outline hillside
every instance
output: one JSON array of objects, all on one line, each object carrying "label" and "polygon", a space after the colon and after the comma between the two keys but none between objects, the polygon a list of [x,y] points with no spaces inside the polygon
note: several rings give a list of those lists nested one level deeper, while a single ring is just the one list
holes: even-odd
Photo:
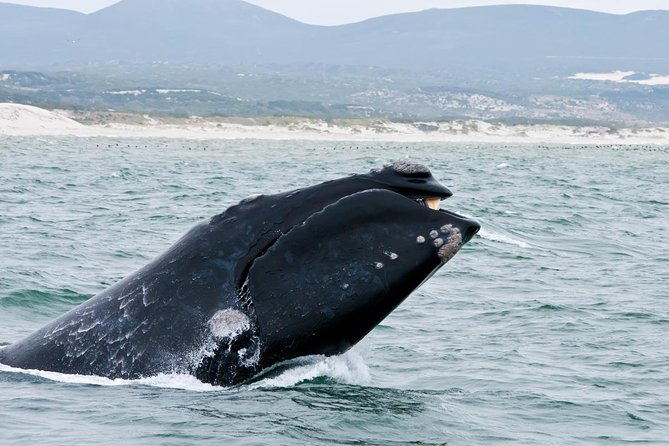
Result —
[{"label": "hillside", "polygon": [[307,25],[239,0],[125,0],[89,15],[59,10],[0,4],[0,51],[3,68],[85,65],[112,61],[190,63],[222,65],[316,63],[404,68],[425,71],[471,72],[475,70],[531,75],[565,74],[569,72],[598,70],[669,71],[669,12],[650,11],[620,16],[573,9],[536,6],[495,6],[425,11],[382,17],[354,24],[331,27]]},{"label": "hillside", "polygon": [[30,104],[48,108],[88,109],[177,115],[274,116],[289,115],[322,118],[381,118],[399,120],[432,119],[483,119],[514,123],[535,122],[568,123],[618,123],[637,126],[669,121],[669,11],[650,11],[619,15],[564,8],[537,6],[493,6],[425,11],[381,17],[353,24],[331,27],[308,25],[239,0],[125,0],[90,15],[54,9],[0,4],[0,101]]}]

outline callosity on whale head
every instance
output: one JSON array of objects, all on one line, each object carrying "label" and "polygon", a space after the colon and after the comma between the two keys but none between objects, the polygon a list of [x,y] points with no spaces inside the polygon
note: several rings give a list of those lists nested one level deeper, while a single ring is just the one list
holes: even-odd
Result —
[{"label": "callosity on whale head", "polygon": [[361,339],[460,249],[480,228],[473,220],[439,209],[439,202],[453,194],[436,180],[424,165],[400,162],[360,175],[355,175],[286,193],[249,198],[192,229],[171,248],[143,268],[24,339],[0,351],[0,362],[17,367],[132,379],[161,373],[190,372],[206,383],[231,385],[243,382],[266,367],[291,358],[315,354],[334,355],[345,351]]}]

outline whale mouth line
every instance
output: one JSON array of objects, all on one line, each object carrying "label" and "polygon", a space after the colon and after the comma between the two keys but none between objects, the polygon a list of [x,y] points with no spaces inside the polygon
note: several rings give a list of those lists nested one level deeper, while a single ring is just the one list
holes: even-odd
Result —
[{"label": "whale mouth line", "polygon": [[[258,259],[262,257],[282,238],[286,236],[295,228],[303,225],[308,218],[341,200],[345,199],[357,194],[364,193],[377,192],[385,189],[366,189],[368,190],[357,191],[339,198],[332,202],[327,202],[307,216],[303,220],[284,231],[279,232],[251,257],[247,259],[245,266],[238,278],[236,282],[237,293],[239,297],[243,307],[249,311],[253,319],[255,319],[255,309],[248,289],[249,273],[253,265]],[[440,208],[441,202],[449,197],[441,197],[434,195],[422,196],[414,191],[396,191],[388,190],[394,193],[418,204],[432,212],[436,212],[452,216],[458,218],[466,218],[453,212]],[[474,232],[478,232],[478,228]]]},{"label": "whale mouth line", "polygon": [[[249,258],[237,283],[237,293],[245,308],[251,311],[251,314],[255,314],[251,297],[248,291],[249,272],[256,260],[264,256],[270,248],[272,248],[281,238],[286,236],[294,229],[305,224],[306,220],[315,214],[322,212],[328,207],[343,199],[345,199],[357,194],[377,191],[381,189],[369,189],[352,193],[338,199],[333,202],[326,203],[321,207],[312,213],[302,221],[289,228],[287,231],[281,231],[260,250],[253,257]],[[443,198],[437,197],[415,198],[408,196],[401,192],[391,191],[409,200],[412,200],[425,207],[437,212],[445,212],[440,208],[440,204]]]},{"label": "whale mouth line", "polygon": [[[254,262],[259,258],[265,255],[268,250],[283,237],[290,233],[295,227],[303,225],[306,220],[291,227],[286,231],[279,232],[274,239],[269,242],[263,249],[258,252],[248,261],[244,270],[240,277],[237,288],[240,296],[246,295],[245,285],[248,280],[248,274]],[[412,200],[424,207],[436,212],[439,212],[460,218],[464,217],[452,212],[440,208],[441,203],[445,198],[434,196],[430,196],[422,198],[415,198],[398,191],[393,192],[410,200]],[[360,193],[366,193],[372,191],[377,191],[380,189],[370,189],[363,191],[355,192],[340,198],[336,201],[347,198]],[[324,206],[310,214],[309,218],[316,213],[322,212],[326,208],[335,203],[326,203]]]}]

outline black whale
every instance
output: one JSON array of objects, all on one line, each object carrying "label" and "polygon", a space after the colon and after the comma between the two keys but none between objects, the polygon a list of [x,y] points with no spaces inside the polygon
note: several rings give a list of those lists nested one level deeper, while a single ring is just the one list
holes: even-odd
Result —
[{"label": "black whale", "polygon": [[225,386],[243,382],[267,367],[287,359],[314,354],[332,355],[342,353],[358,342],[449,259],[480,229],[476,222],[446,211],[429,208],[452,194],[423,165],[398,162],[385,168],[282,194],[251,197],[193,228],[169,249],[146,266],[22,340],[0,350],[0,362],[14,367],[130,379],[170,372],[189,372],[206,382]]}]

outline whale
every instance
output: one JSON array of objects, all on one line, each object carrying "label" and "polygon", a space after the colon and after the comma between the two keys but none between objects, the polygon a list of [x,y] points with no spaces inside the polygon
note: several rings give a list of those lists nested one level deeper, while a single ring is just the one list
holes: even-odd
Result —
[{"label": "whale", "polygon": [[275,195],[253,195],[195,226],[169,248],[145,266],[17,342],[0,350],[0,363],[17,368],[132,380],[169,373],[188,373],[211,385],[232,386],[244,383],[269,368],[292,359],[314,355],[339,355],[354,346],[448,261],[477,233],[481,226],[476,221],[441,208],[441,202],[453,195],[449,189],[437,181],[425,165],[401,160],[374,170]]}]

